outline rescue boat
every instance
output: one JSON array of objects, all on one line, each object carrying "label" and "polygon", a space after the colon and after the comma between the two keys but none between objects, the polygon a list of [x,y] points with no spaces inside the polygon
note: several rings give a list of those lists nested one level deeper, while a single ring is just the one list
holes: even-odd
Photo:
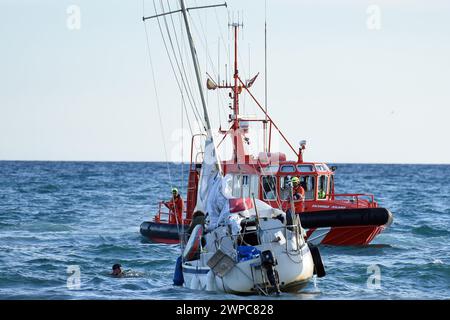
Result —
[{"label": "rescue boat", "polygon": [[[314,162],[304,161],[304,153],[306,149],[306,141],[301,141],[297,149],[292,145],[268,113],[266,108],[256,99],[251,90],[252,86],[257,79],[258,75],[249,80],[243,81],[238,70],[238,38],[239,22],[231,25],[234,31],[234,65],[232,81],[218,81],[208,78],[206,86],[208,90],[230,90],[231,112],[229,119],[230,129],[220,131],[224,138],[218,143],[212,140],[211,128],[207,125],[207,133],[192,135],[190,161],[185,208],[181,222],[169,217],[174,214],[160,203],[159,208],[152,220],[143,222],[140,227],[140,233],[145,237],[156,242],[170,244],[179,243],[192,220],[193,214],[201,205],[210,219],[212,214],[201,200],[207,189],[201,182],[205,166],[204,158],[206,151],[195,150],[194,144],[199,141],[213,141],[214,150],[219,148],[226,137],[232,138],[233,154],[230,160],[224,161],[218,160],[217,165],[228,183],[227,187],[230,191],[230,196],[237,198],[252,198],[283,212],[295,212],[301,226],[306,229],[305,240],[312,245],[321,244],[343,246],[367,245],[392,223],[393,215],[388,209],[380,207],[372,194],[350,193],[342,194],[335,192],[335,167],[322,162]],[[249,123],[262,125],[264,139],[264,148],[257,156],[249,154],[246,147],[249,143]],[[249,117],[241,113],[239,99],[242,92],[246,92],[263,114],[260,118]],[[278,134],[294,155],[293,159],[288,159],[285,153],[273,151],[271,143],[275,134]],[[291,197],[293,177],[298,178],[304,190],[304,198],[296,200]],[[200,92],[203,96],[203,86],[198,67],[192,41],[192,37],[188,30],[188,38],[191,42],[191,49]],[[198,264],[182,266],[189,272],[190,268],[199,268]],[[206,124],[209,124],[205,101],[203,101]],[[189,30],[188,20],[185,16],[186,29]],[[288,227],[285,224],[276,226],[281,229]],[[262,223],[261,230],[267,227]],[[180,1],[182,8],[185,1]],[[184,12],[181,8],[177,13]]]}]

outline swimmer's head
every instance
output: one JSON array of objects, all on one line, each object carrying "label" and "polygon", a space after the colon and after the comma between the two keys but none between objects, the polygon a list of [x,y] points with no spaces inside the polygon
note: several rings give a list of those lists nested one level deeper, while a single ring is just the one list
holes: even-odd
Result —
[{"label": "swimmer's head", "polygon": [[120,264],[114,264],[112,267],[112,275],[117,276],[121,274],[122,273],[121,266]]}]

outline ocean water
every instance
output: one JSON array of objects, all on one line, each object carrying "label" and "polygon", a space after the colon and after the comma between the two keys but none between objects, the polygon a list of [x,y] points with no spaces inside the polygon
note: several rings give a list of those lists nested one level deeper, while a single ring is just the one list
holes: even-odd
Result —
[{"label": "ocean water", "polygon": [[[184,196],[187,174],[185,166],[161,163],[82,163],[60,162],[3,162],[0,167],[0,299],[256,299],[267,299],[259,296],[243,297],[232,295],[200,292],[172,286],[174,263],[180,252],[178,245],[163,245],[151,243],[142,238],[139,232],[139,223],[150,218],[156,211],[158,201],[170,197],[170,182],[179,186]],[[312,281],[303,291],[296,294],[281,294],[280,299],[450,299],[450,165],[388,165],[340,164],[336,173],[336,192],[374,193],[380,205],[388,208],[394,213],[394,223],[368,247],[341,247],[321,246],[321,252],[327,272],[326,277]],[[126,269],[134,270],[132,276],[118,279],[109,276],[111,265],[118,262]],[[79,271],[79,282],[68,273],[70,269]]]}]

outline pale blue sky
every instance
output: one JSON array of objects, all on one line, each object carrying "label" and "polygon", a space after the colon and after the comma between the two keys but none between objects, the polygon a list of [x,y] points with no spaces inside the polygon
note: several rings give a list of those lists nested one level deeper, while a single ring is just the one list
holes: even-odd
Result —
[{"label": "pale blue sky", "polygon": [[[400,163],[450,163],[450,124],[450,1],[400,0],[392,1],[336,0],[268,0],[269,38],[269,109],[272,116],[294,144],[303,138],[308,141],[307,160],[334,162]],[[115,1],[111,0],[1,0],[0,6],[0,160],[73,160],[150,161],[165,160],[149,62],[142,16],[142,0]],[[164,125],[164,132],[170,160],[175,160],[180,150],[169,147],[177,144],[173,139],[181,129],[180,95],[173,78],[155,22],[146,22],[150,37]],[[254,87],[255,95],[263,102],[264,82],[263,30],[264,16],[264,0],[229,0],[229,9],[243,10],[245,27],[241,43],[242,72],[246,75],[260,71],[261,75]],[[207,40],[213,62],[217,61],[218,22],[223,26],[223,39],[228,42],[226,10],[193,13],[200,31],[200,20],[208,31]],[[368,17],[366,11],[369,5],[378,5],[381,10],[381,30],[369,30],[366,25]],[[81,30],[68,30],[66,9],[71,5],[78,5],[81,11]],[[225,105],[219,120],[216,94],[210,92],[208,99],[214,125],[225,124]],[[197,45],[204,73],[206,63],[205,50],[199,39],[201,33],[196,33]],[[187,0],[191,5],[216,3],[214,0]],[[146,0],[146,14],[153,14],[152,0]],[[247,98],[244,106],[250,114],[255,110]],[[249,45],[251,58],[250,68],[248,62]],[[222,64],[226,53],[222,47]]]}]

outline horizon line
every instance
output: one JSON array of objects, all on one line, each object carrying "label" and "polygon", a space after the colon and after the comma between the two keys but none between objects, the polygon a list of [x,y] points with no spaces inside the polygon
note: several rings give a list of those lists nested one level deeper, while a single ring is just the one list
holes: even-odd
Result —
[{"label": "horizon line", "polygon": [[[153,160],[16,160],[8,160],[0,159],[0,162],[42,162],[55,163],[59,162],[72,163],[171,163],[179,165],[180,164],[190,164],[190,162],[173,161]],[[319,163],[334,164],[353,164],[376,165],[450,165],[450,163],[440,163],[410,162],[351,162],[315,161],[304,161],[307,162]]]}]

